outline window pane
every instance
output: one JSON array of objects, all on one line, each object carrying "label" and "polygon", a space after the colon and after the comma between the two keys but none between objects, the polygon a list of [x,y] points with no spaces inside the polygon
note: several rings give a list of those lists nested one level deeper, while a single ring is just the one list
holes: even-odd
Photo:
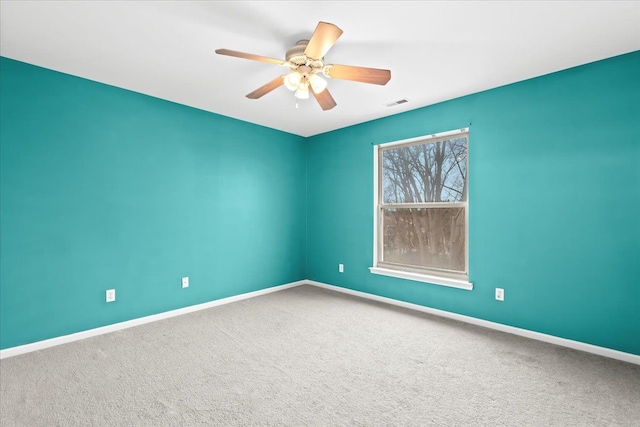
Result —
[{"label": "window pane", "polygon": [[465,247],[466,225],[464,208],[447,208],[412,209],[383,209],[383,247],[382,262],[395,263],[421,267],[460,271],[465,272]]},{"label": "window pane", "polygon": [[392,149],[382,150],[382,159],[383,203],[451,202],[466,201],[467,151],[467,136],[459,138]]}]

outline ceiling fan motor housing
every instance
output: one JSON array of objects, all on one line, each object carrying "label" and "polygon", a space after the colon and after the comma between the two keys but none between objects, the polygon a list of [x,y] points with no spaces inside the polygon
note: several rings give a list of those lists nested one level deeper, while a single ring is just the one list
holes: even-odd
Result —
[{"label": "ceiling fan motor housing", "polygon": [[308,58],[304,53],[310,40],[301,40],[296,43],[296,45],[287,50],[286,55],[286,61],[297,67],[305,65],[309,67],[314,70],[321,70],[324,64],[322,58],[318,59],[312,58]]},{"label": "ceiling fan motor housing", "polygon": [[297,65],[302,65],[306,64],[307,59],[304,53],[309,41],[307,40],[301,40],[296,43],[296,45],[287,50],[286,55],[286,60],[291,63]]}]

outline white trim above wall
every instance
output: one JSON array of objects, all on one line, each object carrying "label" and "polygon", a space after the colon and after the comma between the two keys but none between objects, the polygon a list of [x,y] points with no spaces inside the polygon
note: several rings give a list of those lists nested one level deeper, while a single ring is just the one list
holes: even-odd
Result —
[{"label": "white trim above wall", "polygon": [[222,305],[279,291],[303,285],[310,285],[409,309],[455,320],[532,339],[630,363],[640,365],[640,355],[623,352],[528,330],[423,306],[350,289],[310,280],[302,280],[294,282],[204,303],[106,326],[23,345],[0,350],[0,359],[3,359],[43,349],[140,325]]},{"label": "white trim above wall", "polygon": [[[388,142],[374,145],[377,147],[387,147],[406,144],[411,143],[422,141],[426,141],[432,139],[456,135],[469,132],[469,127],[465,127],[461,128],[447,131],[415,137],[401,140]],[[468,124],[471,125],[471,123]]]}]

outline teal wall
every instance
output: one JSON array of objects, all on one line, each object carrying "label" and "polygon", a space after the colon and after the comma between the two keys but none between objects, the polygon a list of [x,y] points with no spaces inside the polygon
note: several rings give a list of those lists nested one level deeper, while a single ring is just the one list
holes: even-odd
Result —
[{"label": "teal wall", "polygon": [[[308,139],[308,278],[322,282],[640,355],[640,51],[320,135]],[[470,277],[475,289],[468,291],[370,274],[373,250],[373,145],[464,127],[471,122],[469,146],[470,206],[469,216]],[[495,287],[505,288],[505,302],[494,301]],[[338,273],[338,263],[345,263],[345,273]]]},{"label": "teal wall", "polygon": [[[303,138],[2,58],[0,64],[0,256],[0,348],[6,348],[302,279],[314,280],[640,355],[640,78],[640,52],[625,55],[309,138]],[[367,270],[372,264],[373,145],[463,127],[470,123],[470,279],[476,288],[468,291],[374,275]],[[106,305],[103,295],[108,288],[117,289],[117,302]],[[505,302],[494,301],[494,287],[505,288]],[[189,275],[191,288],[180,289],[180,278]],[[345,263],[345,273],[338,273],[337,263]]]},{"label": "teal wall", "polygon": [[[0,238],[0,348],[6,348],[303,279],[305,275],[306,144],[303,138],[3,58],[0,63],[0,170],[1,233]],[[116,288],[117,301],[106,304],[105,289]],[[181,289],[181,276],[190,276],[190,289]]]}]

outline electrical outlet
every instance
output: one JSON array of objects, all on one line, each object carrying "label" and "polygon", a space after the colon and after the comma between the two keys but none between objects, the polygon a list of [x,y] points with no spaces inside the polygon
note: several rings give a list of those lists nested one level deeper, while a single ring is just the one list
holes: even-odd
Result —
[{"label": "electrical outlet", "polygon": [[189,277],[183,277],[182,280],[182,288],[188,288],[189,286]]},{"label": "electrical outlet", "polygon": [[339,271],[340,273],[344,273],[344,266],[343,264],[339,264]]},{"label": "electrical outlet", "polygon": [[115,289],[110,289],[106,291],[106,303],[115,301],[116,298]]},{"label": "electrical outlet", "polygon": [[495,291],[495,299],[500,301],[504,301],[504,289],[500,288],[496,288]]}]

